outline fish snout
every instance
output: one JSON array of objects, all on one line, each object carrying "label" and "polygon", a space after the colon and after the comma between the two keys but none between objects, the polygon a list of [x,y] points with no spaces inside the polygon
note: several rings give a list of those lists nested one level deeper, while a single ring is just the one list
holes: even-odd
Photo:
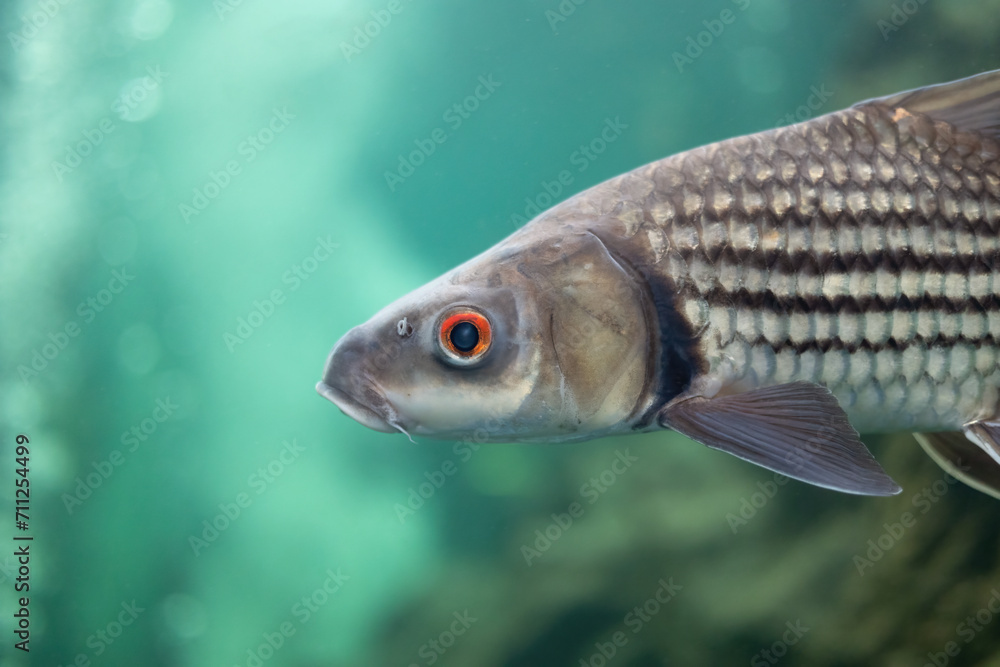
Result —
[{"label": "fish snout", "polygon": [[376,431],[393,433],[399,431],[395,411],[374,381],[367,369],[367,347],[355,329],[350,332],[335,345],[328,358],[322,379],[316,386],[317,392],[332,402],[347,416]]}]

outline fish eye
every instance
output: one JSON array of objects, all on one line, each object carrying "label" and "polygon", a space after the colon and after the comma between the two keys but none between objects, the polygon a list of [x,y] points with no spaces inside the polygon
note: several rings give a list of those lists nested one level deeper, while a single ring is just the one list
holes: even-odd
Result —
[{"label": "fish eye", "polygon": [[477,310],[464,306],[451,309],[445,313],[440,322],[438,338],[439,347],[448,363],[461,366],[470,365],[482,359],[490,348],[492,336],[492,329],[489,319]]}]

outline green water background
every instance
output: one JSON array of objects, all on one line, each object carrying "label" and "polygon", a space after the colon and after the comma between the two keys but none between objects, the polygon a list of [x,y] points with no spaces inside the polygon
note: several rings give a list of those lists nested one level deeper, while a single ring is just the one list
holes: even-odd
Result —
[{"label": "green water background", "polygon": [[[0,659],[3,665],[283,666],[442,665],[464,666],[773,664],[842,665],[1000,664],[1000,625],[992,618],[969,638],[967,624],[1000,587],[1000,504],[946,480],[907,435],[868,440],[905,493],[892,499],[854,498],[793,483],[775,485],[772,474],[667,433],[563,446],[469,446],[374,433],[346,418],[312,390],[332,343],[383,305],[502,239],[569,172],[559,198],[667,154],[876,96],[1000,67],[1000,2],[984,2],[580,2],[431,3],[319,1],[35,0],[5,4],[0,62],[0,321],[3,542],[12,546],[16,433],[31,440],[31,653],[14,650],[13,546],[0,548]],[[446,140],[400,183],[385,177],[438,128]],[[592,158],[581,156],[609,121],[625,127]],[[610,474],[618,452],[637,463]],[[583,510],[567,527],[565,515],[576,501]],[[466,117],[445,114],[458,102]]]}]

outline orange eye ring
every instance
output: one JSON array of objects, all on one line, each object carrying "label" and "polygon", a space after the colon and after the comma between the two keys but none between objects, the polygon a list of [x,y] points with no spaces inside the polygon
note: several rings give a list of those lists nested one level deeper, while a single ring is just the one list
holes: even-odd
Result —
[{"label": "orange eye ring", "polygon": [[478,311],[468,307],[459,307],[448,311],[443,317],[438,328],[439,333],[438,338],[439,346],[449,361],[458,365],[469,365],[480,360],[490,348],[492,340],[492,327],[488,318]]}]

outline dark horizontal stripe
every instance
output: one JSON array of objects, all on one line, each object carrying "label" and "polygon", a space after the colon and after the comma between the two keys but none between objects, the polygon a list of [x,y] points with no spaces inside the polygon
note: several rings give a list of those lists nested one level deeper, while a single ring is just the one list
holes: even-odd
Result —
[{"label": "dark horizontal stripe", "polygon": [[809,272],[814,275],[833,271],[848,272],[854,270],[865,270],[873,272],[881,270],[897,273],[904,271],[937,271],[947,273],[969,273],[979,268],[981,273],[1000,273],[992,268],[1000,265],[1000,248],[987,252],[961,253],[948,250],[939,250],[929,253],[919,253],[909,246],[876,250],[845,255],[838,250],[819,247],[791,252],[783,248],[763,250],[759,246],[753,250],[742,250],[730,244],[721,246],[673,247],[679,256],[687,261],[700,256],[713,264],[731,263],[749,269],[769,271],[779,270],[787,274]]},{"label": "dark horizontal stripe", "polygon": [[[825,299],[781,298],[768,291],[760,294],[752,294],[743,289],[734,294],[726,293],[725,299],[718,293],[713,299],[711,294],[706,297],[709,306],[731,310],[741,309],[763,311],[784,316],[797,314],[834,316],[854,314],[863,315],[868,314],[884,316],[918,314],[922,312],[935,312],[945,317],[976,313],[985,315],[991,311],[1000,311],[1000,297],[993,294],[988,308],[974,302],[962,305],[929,297],[914,300],[903,297],[890,307],[876,297],[871,299],[847,297],[831,301]],[[946,347],[962,342],[978,348],[984,345],[997,345],[997,335],[988,331],[979,337],[973,338],[961,333],[951,336],[939,333],[932,337],[926,337],[915,331],[903,340],[890,336],[883,342],[878,343],[865,339],[856,342],[843,340],[836,334],[831,337],[794,342],[786,336],[783,340],[768,340],[763,331],[738,331],[751,346],[766,345],[776,352],[789,349],[799,352],[814,350],[822,352],[843,349],[851,353],[861,350],[876,352],[884,350],[903,350],[912,346],[933,347]],[[877,301],[885,308],[880,310],[872,307]]]},{"label": "dark horizontal stripe", "polygon": [[779,296],[768,290],[761,292],[751,292],[744,287],[731,292],[719,286],[699,295],[709,306],[735,309],[744,308],[786,315],[815,313],[826,315],[853,314],[873,314],[914,313],[922,311],[936,311],[946,315],[985,313],[1000,311],[1000,295],[990,294],[980,299],[965,298],[957,300],[942,296],[923,295],[913,298],[903,295],[889,302],[878,296],[859,296],[845,295],[832,298],[810,295]]},{"label": "dark horizontal stripe", "polygon": [[791,350],[799,354],[814,350],[823,353],[831,351],[844,350],[851,354],[864,350],[874,353],[890,350],[900,352],[912,347],[922,347],[928,351],[938,348],[948,348],[958,344],[967,344],[978,350],[984,346],[998,346],[997,338],[990,333],[980,339],[971,340],[961,335],[952,337],[940,336],[928,339],[917,334],[903,342],[890,338],[885,344],[876,344],[866,340],[859,343],[849,343],[836,338],[800,342],[784,341],[766,341],[762,334],[754,339],[745,338],[751,347],[767,346],[775,353]]}]

